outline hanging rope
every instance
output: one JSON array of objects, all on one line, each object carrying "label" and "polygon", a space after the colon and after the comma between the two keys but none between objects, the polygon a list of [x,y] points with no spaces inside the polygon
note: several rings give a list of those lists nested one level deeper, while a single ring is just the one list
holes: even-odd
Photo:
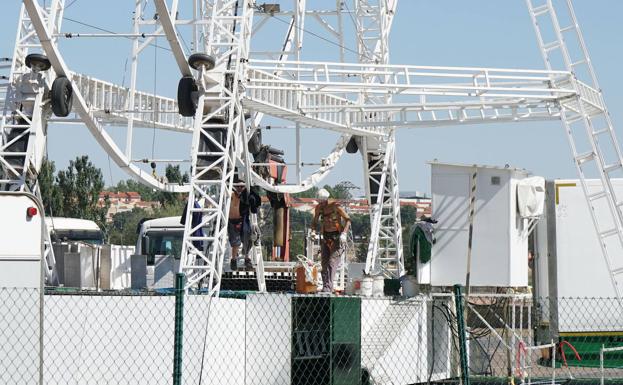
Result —
[{"label": "hanging rope", "polygon": [[[154,40],[154,65],[153,88],[153,95],[154,95],[152,108],[153,108],[153,119],[152,139],[151,158],[154,159],[156,134],[156,123],[155,123],[157,115],[159,108],[156,103],[155,95],[157,94],[157,60],[158,40],[157,36]],[[155,168],[154,171],[155,174]]]}]

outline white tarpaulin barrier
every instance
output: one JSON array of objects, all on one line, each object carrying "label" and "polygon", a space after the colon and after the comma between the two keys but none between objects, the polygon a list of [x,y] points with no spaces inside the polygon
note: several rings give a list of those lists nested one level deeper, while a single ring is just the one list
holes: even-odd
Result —
[{"label": "white tarpaulin barrier", "polygon": [[534,177],[530,177],[519,181],[517,185],[517,194],[518,210],[521,218],[534,218],[542,216],[544,211],[545,187],[545,178],[536,176]]}]

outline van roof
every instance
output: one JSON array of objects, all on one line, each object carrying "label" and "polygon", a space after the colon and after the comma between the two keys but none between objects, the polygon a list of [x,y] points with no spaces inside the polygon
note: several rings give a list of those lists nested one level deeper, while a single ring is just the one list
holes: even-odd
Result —
[{"label": "van roof", "polygon": [[78,230],[99,231],[101,230],[95,222],[90,220],[76,218],[56,217],[49,217],[49,216],[45,218],[46,224],[50,229],[59,230]]},{"label": "van roof", "polygon": [[181,216],[175,216],[171,217],[167,217],[153,219],[143,222],[142,226],[144,229],[151,228],[183,228],[183,225],[180,224]]}]

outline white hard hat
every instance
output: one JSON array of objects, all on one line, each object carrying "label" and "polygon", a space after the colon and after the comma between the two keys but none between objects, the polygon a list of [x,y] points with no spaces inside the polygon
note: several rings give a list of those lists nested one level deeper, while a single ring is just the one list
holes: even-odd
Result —
[{"label": "white hard hat", "polygon": [[321,199],[325,200],[329,198],[330,197],[330,193],[325,189],[324,188],[319,190],[318,189],[317,196],[320,200]]}]

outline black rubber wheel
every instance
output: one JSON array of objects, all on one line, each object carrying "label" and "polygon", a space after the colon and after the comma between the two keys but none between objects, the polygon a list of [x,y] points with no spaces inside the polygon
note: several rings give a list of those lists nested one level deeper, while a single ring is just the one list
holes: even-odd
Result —
[{"label": "black rubber wheel", "polygon": [[179,114],[185,117],[190,117],[194,116],[197,108],[197,103],[194,94],[198,89],[194,77],[184,77],[179,80],[178,87],[177,97]]},{"label": "black rubber wheel", "polygon": [[215,66],[215,60],[212,56],[202,53],[194,53],[189,57],[188,62],[193,69],[198,70],[202,67],[204,67],[204,70],[212,70]]},{"label": "black rubber wheel", "polygon": [[25,61],[26,66],[35,71],[47,71],[51,66],[49,59],[45,55],[37,53],[32,53],[27,55]]},{"label": "black rubber wheel", "polygon": [[351,137],[351,138],[347,144],[346,147],[346,151],[351,154],[356,153],[358,150],[358,145],[357,145],[355,137]]},{"label": "black rubber wheel", "polygon": [[66,77],[62,76],[56,78],[52,84],[51,95],[51,105],[53,113],[58,117],[64,117],[68,116],[72,109],[73,93],[71,82]]}]

